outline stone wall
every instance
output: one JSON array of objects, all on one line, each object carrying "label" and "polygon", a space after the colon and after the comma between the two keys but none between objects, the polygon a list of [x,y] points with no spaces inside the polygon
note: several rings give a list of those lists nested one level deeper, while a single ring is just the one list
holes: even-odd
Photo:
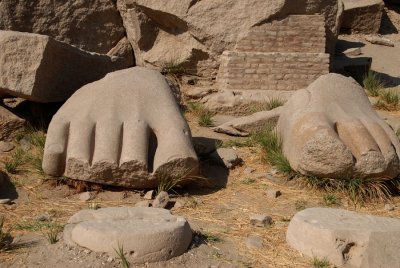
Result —
[{"label": "stone wall", "polygon": [[267,53],[251,52],[225,51],[221,58],[221,63],[218,76],[218,82],[226,89],[238,90],[242,89],[255,90],[295,90],[306,87],[318,77],[329,72],[329,54],[321,53],[287,53],[273,52]]},{"label": "stone wall", "polygon": [[221,62],[217,78],[219,89],[240,90],[295,90],[307,87],[312,82],[321,75],[328,73],[330,60],[329,54],[325,54],[326,48],[326,37],[324,17],[321,15],[292,15],[287,18],[254,28],[248,35],[237,43],[234,51],[225,51],[221,57]]}]

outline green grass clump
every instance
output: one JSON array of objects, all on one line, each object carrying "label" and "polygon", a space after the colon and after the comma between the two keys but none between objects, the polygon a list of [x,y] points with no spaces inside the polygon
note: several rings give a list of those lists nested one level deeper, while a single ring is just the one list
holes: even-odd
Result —
[{"label": "green grass clump", "polygon": [[205,127],[212,127],[214,123],[213,119],[214,113],[206,109],[203,109],[199,114],[198,122],[200,126]]},{"label": "green grass clump", "polygon": [[185,73],[185,68],[183,63],[176,59],[171,59],[171,60],[164,63],[162,67],[162,73],[176,75],[181,75]]},{"label": "green grass clump", "polygon": [[280,98],[273,97],[268,100],[269,101],[261,102],[256,102],[249,105],[248,112],[250,114],[262,111],[268,111],[284,105],[286,101]]},{"label": "green grass clump", "polygon": [[58,242],[59,241],[58,236],[59,233],[61,229],[58,225],[52,225],[47,229],[43,230],[43,234],[46,238],[50,244],[54,244]]},{"label": "green grass clump", "polygon": [[9,231],[5,231],[4,228],[4,217],[0,216],[0,251],[9,249],[11,244],[13,240],[13,238],[10,233],[10,229]]},{"label": "green grass clump", "polygon": [[381,95],[382,100],[386,102],[389,105],[393,106],[397,106],[399,103],[400,99],[399,95],[390,90],[385,90]]},{"label": "green grass clump", "polygon": [[375,97],[379,96],[382,88],[383,88],[383,84],[380,79],[377,73],[371,70],[364,76],[363,80],[363,84],[365,88],[371,96]]},{"label": "green grass clump", "polygon": [[336,205],[340,202],[339,201],[338,197],[334,194],[327,194],[323,196],[323,197],[324,202],[327,206]]},{"label": "green grass clump", "polygon": [[290,165],[288,160],[283,153],[282,148],[282,141],[277,132],[272,124],[269,124],[262,130],[252,135],[251,139],[257,144],[261,147],[265,155],[265,160],[275,167],[278,171],[286,175],[293,176],[294,172]]},{"label": "green grass clump", "polygon": [[123,244],[118,243],[118,248],[114,250],[118,256],[121,261],[121,264],[123,268],[130,268],[130,264],[127,260],[125,256],[124,247],[123,249]]},{"label": "green grass clump", "polygon": [[18,171],[20,167],[20,166],[24,164],[28,158],[26,152],[19,148],[12,154],[11,158],[4,162],[4,167],[7,172],[12,174],[16,174]]},{"label": "green grass clump", "polygon": [[315,257],[312,259],[312,263],[313,267],[318,268],[329,268],[330,266],[330,264],[328,260],[327,259],[327,258],[320,259],[320,258]]}]

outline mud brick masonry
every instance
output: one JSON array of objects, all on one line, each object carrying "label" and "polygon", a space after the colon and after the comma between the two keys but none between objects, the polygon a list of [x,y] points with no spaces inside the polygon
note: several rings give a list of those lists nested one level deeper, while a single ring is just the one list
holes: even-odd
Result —
[{"label": "mud brick masonry", "polygon": [[217,81],[220,89],[241,90],[297,90],[306,87],[318,77],[329,72],[329,54],[326,53],[326,34],[324,16],[320,15],[292,15],[282,20],[273,22],[254,28],[246,37],[239,41],[233,51],[225,51],[221,57],[221,64],[218,72]]}]

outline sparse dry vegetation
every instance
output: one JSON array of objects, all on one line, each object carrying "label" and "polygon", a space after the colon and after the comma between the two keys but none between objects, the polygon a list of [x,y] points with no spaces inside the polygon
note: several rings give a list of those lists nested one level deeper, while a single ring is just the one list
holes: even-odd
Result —
[{"label": "sparse dry vegetation", "polygon": [[370,95],[374,97],[378,97],[380,95],[381,91],[383,88],[383,84],[380,79],[377,73],[371,70],[366,74],[364,75],[363,82],[364,87]]}]

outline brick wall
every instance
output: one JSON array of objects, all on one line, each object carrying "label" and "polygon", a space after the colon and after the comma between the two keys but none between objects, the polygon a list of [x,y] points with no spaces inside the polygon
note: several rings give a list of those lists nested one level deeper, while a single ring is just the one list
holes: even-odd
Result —
[{"label": "brick wall", "polygon": [[324,17],[321,15],[292,15],[282,20],[256,27],[249,33],[249,35],[238,42],[234,51],[225,51],[221,57],[217,80],[220,89],[241,90],[295,90],[307,87],[311,83],[320,76],[329,72],[329,54],[325,54],[326,46],[325,27]]},{"label": "brick wall", "polygon": [[273,90],[295,90],[306,87],[318,77],[329,72],[329,54],[321,53],[283,53],[275,52],[267,53],[249,52],[225,51],[221,58],[221,63],[217,79],[224,89]]},{"label": "brick wall", "polygon": [[282,20],[256,27],[244,38],[237,43],[235,50],[246,52],[295,52],[318,53],[325,53],[326,49],[325,24],[323,15],[292,15]]}]

